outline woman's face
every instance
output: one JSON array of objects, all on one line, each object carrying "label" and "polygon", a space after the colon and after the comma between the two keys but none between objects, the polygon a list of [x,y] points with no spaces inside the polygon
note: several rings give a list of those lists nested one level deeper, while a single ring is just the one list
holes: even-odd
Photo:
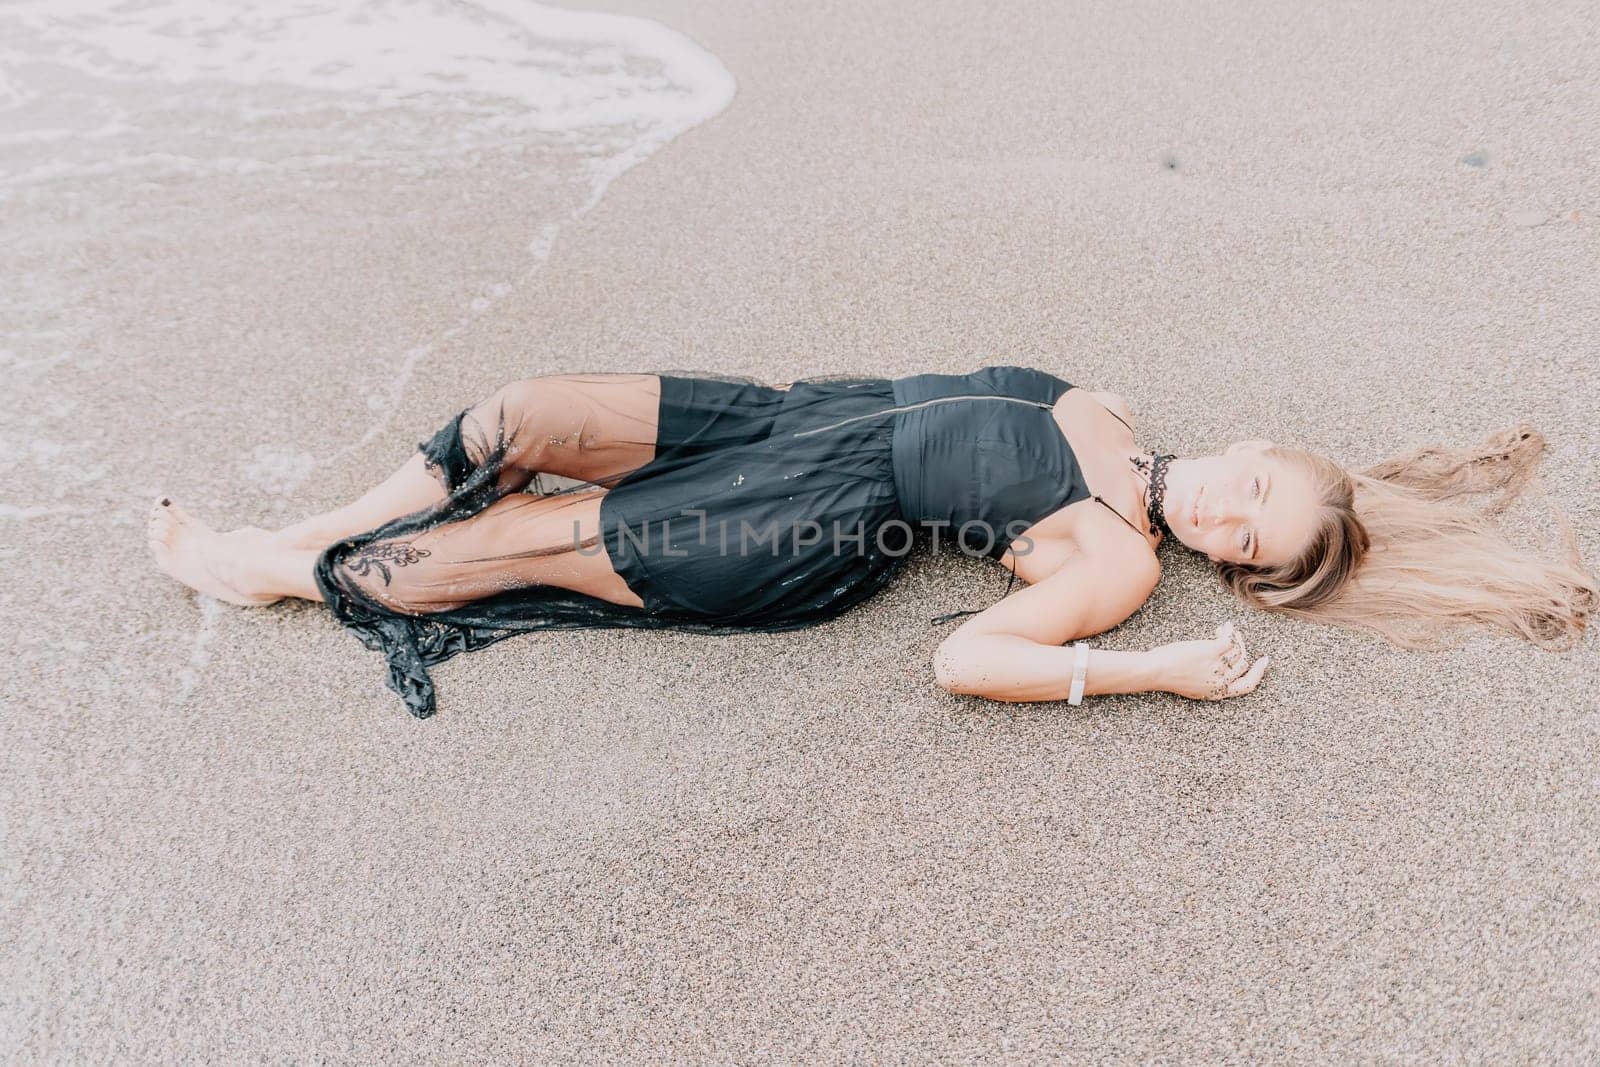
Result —
[{"label": "woman's face", "polygon": [[1219,455],[1176,459],[1168,466],[1164,504],[1167,523],[1179,541],[1191,549],[1205,553],[1212,560],[1267,566],[1288,562],[1300,554],[1314,535],[1319,499],[1311,475],[1295,463],[1266,455],[1271,441],[1238,441]]}]

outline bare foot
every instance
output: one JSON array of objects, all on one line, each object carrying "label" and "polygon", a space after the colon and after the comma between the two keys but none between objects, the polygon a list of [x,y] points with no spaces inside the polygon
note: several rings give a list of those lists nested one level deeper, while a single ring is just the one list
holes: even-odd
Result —
[{"label": "bare foot", "polygon": [[252,594],[244,577],[248,570],[249,553],[255,546],[258,535],[267,536],[266,531],[248,529],[219,534],[174,504],[157,503],[152,507],[147,524],[147,537],[150,550],[162,571],[195,590],[229,603],[244,606],[262,606],[281,600],[281,596]]}]

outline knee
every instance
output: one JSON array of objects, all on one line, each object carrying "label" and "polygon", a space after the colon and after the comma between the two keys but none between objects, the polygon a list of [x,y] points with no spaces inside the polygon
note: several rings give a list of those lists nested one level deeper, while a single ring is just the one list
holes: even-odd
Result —
[{"label": "knee", "polygon": [[594,444],[593,435],[585,434],[588,400],[580,391],[559,376],[538,376],[508,382],[495,391],[481,406],[491,439],[497,434],[494,428],[498,424],[500,438],[523,462],[552,451],[581,449]]}]

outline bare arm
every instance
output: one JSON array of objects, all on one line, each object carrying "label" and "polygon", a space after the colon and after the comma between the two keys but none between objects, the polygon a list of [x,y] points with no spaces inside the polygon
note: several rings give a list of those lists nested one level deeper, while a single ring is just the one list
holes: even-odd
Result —
[{"label": "bare arm", "polygon": [[[934,659],[937,682],[950,691],[1015,702],[1063,700],[1069,695],[1075,651],[1064,644],[1107,630],[1124,621],[1150,596],[1161,572],[1153,555],[1127,552],[1092,554],[1067,546],[1065,562],[1050,576],[1013,594],[967,621],[942,643]],[[1166,690],[1194,697],[1236,696],[1254,689],[1266,667],[1265,656],[1250,665],[1237,634],[1226,624],[1212,640],[1177,642],[1146,651],[1091,650],[1084,693],[1097,694]]]},{"label": "bare arm", "polygon": [[[1055,543],[1064,559],[1053,574],[1012,594],[964,623],[941,644],[934,661],[938,684],[951,691],[1009,701],[1065,700],[1070,689],[1074,651],[1060,646],[1069,641],[1112,628],[1134,613],[1154,588],[1161,569],[1153,556],[1125,554],[1125,567],[1102,565],[1067,541]],[[1091,654],[1085,693],[1132,692],[1160,688],[1156,662],[1146,653],[1101,651]]]}]

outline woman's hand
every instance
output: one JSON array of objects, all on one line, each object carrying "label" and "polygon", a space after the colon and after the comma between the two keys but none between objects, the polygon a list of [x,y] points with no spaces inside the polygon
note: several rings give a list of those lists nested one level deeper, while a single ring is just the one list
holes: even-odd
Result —
[{"label": "woman's hand", "polygon": [[1193,699],[1219,700],[1249,693],[1257,687],[1269,662],[1269,656],[1263,655],[1252,663],[1246,653],[1243,642],[1231,621],[1219,626],[1213,639],[1168,643],[1151,651],[1160,658],[1159,673],[1163,689]]}]

